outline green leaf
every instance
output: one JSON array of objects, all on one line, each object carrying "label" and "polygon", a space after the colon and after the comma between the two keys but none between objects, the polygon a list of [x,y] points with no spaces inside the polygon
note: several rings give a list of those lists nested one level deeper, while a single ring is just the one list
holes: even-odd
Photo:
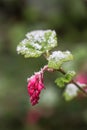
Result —
[{"label": "green leaf", "polygon": [[65,76],[65,82],[68,83],[70,82],[75,75],[76,74],[75,71],[68,71]]},{"label": "green leaf", "polygon": [[55,84],[56,83],[58,87],[64,87],[65,84],[64,79],[65,81],[64,77],[60,77],[62,78],[58,78],[55,80]]},{"label": "green leaf", "polygon": [[58,85],[56,86],[63,87],[67,84],[72,80],[73,76],[75,76],[75,72],[73,71],[68,71],[66,74],[61,77],[57,78],[55,81],[55,83]]},{"label": "green leaf", "polygon": [[64,52],[60,51],[55,51],[49,56],[48,61],[48,67],[56,69],[59,69],[63,63],[68,61],[73,60],[73,55],[68,51]]},{"label": "green leaf", "polygon": [[42,55],[42,54],[47,52],[56,46],[57,46],[57,40],[56,33],[55,31],[47,30],[46,31],[42,30],[36,30],[38,31],[33,31],[26,34],[26,38],[22,41],[21,41],[17,47],[17,50],[18,54],[21,54],[28,58],[29,57],[38,57]]}]

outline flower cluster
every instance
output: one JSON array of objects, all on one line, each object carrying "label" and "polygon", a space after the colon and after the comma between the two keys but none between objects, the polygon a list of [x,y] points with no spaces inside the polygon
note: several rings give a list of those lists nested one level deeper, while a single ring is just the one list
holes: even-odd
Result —
[{"label": "flower cluster", "polygon": [[34,74],[36,75],[34,75],[29,78],[28,79],[28,87],[27,85],[28,89],[28,93],[30,97],[30,101],[32,105],[36,105],[38,103],[39,97],[40,94],[42,89],[45,88],[43,82],[43,72],[41,71],[36,73]]}]

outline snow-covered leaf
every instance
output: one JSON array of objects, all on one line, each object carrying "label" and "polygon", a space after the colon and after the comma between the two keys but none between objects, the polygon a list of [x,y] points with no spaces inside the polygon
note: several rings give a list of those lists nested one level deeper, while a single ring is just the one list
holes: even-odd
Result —
[{"label": "snow-covered leaf", "polygon": [[38,31],[33,31],[26,34],[26,38],[22,41],[21,41],[17,47],[17,51],[19,55],[20,54],[24,55],[24,57],[38,57],[42,55],[40,54],[42,54],[49,51],[50,50],[56,46],[57,46],[57,42],[56,33],[55,31],[47,30],[36,30]]},{"label": "snow-covered leaf", "polygon": [[63,63],[69,61],[73,59],[73,55],[68,51],[64,52],[60,51],[55,51],[49,56],[48,61],[48,67],[56,69],[59,69]]},{"label": "snow-covered leaf", "polygon": [[68,84],[63,94],[66,101],[67,100],[68,101],[73,99],[74,98],[78,95],[78,88],[73,84]]}]

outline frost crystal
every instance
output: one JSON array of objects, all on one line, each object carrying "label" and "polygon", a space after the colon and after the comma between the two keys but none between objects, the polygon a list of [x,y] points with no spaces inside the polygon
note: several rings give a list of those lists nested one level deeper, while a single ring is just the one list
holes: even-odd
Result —
[{"label": "frost crystal", "polygon": [[38,31],[33,31],[26,34],[26,38],[22,41],[21,41],[17,47],[17,51],[19,55],[20,53],[24,55],[26,57],[38,57],[42,54],[45,53],[45,52],[50,50],[56,46],[57,46],[57,42],[56,33],[55,31],[47,30],[36,30]]}]

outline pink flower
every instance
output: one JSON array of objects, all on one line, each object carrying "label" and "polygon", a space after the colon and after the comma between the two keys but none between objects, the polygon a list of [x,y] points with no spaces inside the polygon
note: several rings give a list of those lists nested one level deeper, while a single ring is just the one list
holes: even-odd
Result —
[{"label": "pink flower", "polygon": [[87,84],[87,75],[85,74],[79,74],[76,78],[77,82],[85,84]]},{"label": "pink flower", "polygon": [[30,101],[32,105],[36,105],[38,103],[39,97],[40,94],[42,89],[44,88],[43,79],[43,74],[40,70],[40,72],[35,73],[35,75],[31,76],[28,80],[28,87],[27,85],[28,89],[28,93],[30,97]]}]

